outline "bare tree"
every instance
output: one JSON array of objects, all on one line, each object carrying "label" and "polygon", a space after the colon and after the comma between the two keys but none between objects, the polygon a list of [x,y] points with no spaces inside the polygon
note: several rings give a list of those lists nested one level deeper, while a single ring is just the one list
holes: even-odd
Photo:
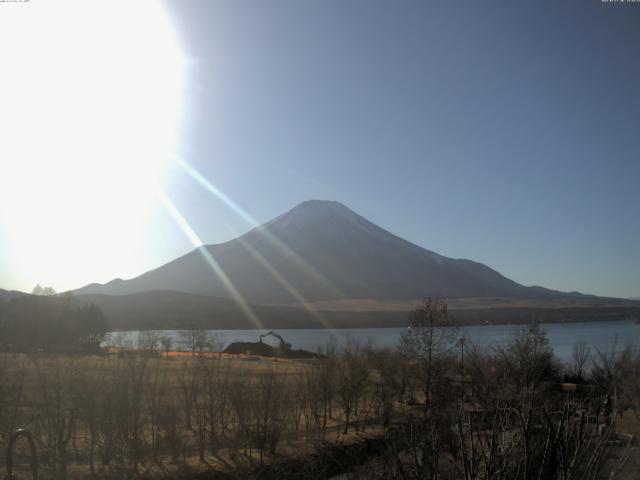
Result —
[{"label": "bare tree", "polygon": [[313,365],[311,369],[306,372],[304,378],[307,406],[306,412],[307,420],[307,434],[311,430],[323,439],[326,431],[328,420],[331,415],[331,408],[332,400],[336,387],[336,364],[335,359],[330,358]]},{"label": "bare tree", "polygon": [[401,372],[402,370],[402,364],[401,355],[390,350],[385,349],[372,353],[371,358],[372,367],[377,371],[377,377],[374,382],[374,394],[376,401],[376,413],[382,415],[383,422],[383,426],[388,427],[391,421],[391,415],[393,411],[396,400],[401,398],[402,380]]},{"label": "bare tree", "polygon": [[133,348],[134,344],[130,334],[127,332],[116,332],[111,335],[111,344],[118,349],[123,350],[128,350]]},{"label": "bare tree", "polygon": [[407,416],[407,422],[400,427],[406,442],[406,450],[411,461],[412,469],[418,478],[437,478],[440,466],[441,450],[452,430],[451,410],[453,394],[448,376],[455,364],[456,343],[459,335],[457,327],[449,314],[446,301],[441,298],[428,298],[411,313],[409,328],[400,340],[409,358],[409,376],[410,388],[415,390],[420,396],[417,400],[420,408],[415,413],[412,409]]},{"label": "bare tree", "polygon": [[260,374],[254,389],[255,393],[250,399],[253,437],[259,452],[260,464],[264,463],[264,453],[274,454],[284,431],[288,407],[286,381],[284,376],[279,376],[272,369]]},{"label": "bare tree", "polygon": [[51,287],[45,286],[44,287],[39,284],[37,284],[34,288],[32,292],[33,295],[44,296],[54,296],[58,293]]},{"label": "bare tree", "polygon": [[160,340],[161,346],[165,353],[165,356],[168,357],[170,353],[173,344],[173,340],[170,336],[166,335],[165,335],[160,338]]},{"label": "bare tree", "polygon": [[338,368],[337,383],[337,391],[341,404],[342,411],[344,416],[344,427],[343,434],[348,434],[352,413],[357,415],[359,403],[364,392],[364,389],[368,379],[369,371],[363,352],[359,343],[353,339],[348,339],[347,344]]},{"label": "bare tree", "polygon": [[424,401],[424,409],[428,410],[433,397],[433,382],[440,380],[453,359],[459,334],[458,329],[453,320],[449,315],[446,301],[441,298],[428,298],[410,315],[410,327],[401,339],[413,362],[413,379],[421,391]]},{"label": "bare tree", "polygon": [[218,358],[221,358],[222,353],[227,343],[227,342],[223,334],[219,332],[216,332],[209,336],[209,343],[214,351],[218,352]]},{"label": "bare tree", "polygon": [[158,350],[160,346],[161,337],[159,332],[151,330],[146,330],[139,333],[138,340],[138,348],[146,352],[151,355],[154,355]]},{"label": "bare tree", "polygon": [[199,460],[204,463],[207,443],[207,417],[208,411],[205,392],[205,380],[204,363],[200,360],[192,363],[188,369],[183,370],[180,379],[180,386],[182,393],[182,398],[186,423],[188,429],[192,434],[196,444]]},{"label": "bare tree", "polygon": [[559,381],[560,367],[545,332],[536,322],[516,329],[510,341],[506,346],[495,348],[500,369],[511,387],[517,389],[517,399],[524,405],[538,402],[536,396],[543,395],[545,386],[550,380]]},{"label": "bare tree", "polygon": [[201,329],[189,329],[180,331],[181,343],[187,350],[191,351],[194,357],[197,353],[201,353],[210,348],[208,331]]},{"label": "bare tree", "polygon": [[572,353],[572,357],[574,364],[574,368],[576,376],[580,379],[584,378],[585,371],[585,367],[591,358],[591,347],[583,341],[580,341],[574,344]]},{"label": "bare tree", "polygon": [[24,396],[23,391],[25,379],[24,373],[17,375],[12,372],[9,366],[9,362],[14,363],[18,363],[18,357],[13,355],[4,354],[0,356],[0,441],[3,443],[7,442],[9,436],[16,428],[19,424],[22,413],[20,407]]},{"label": "bare tree", "polygon": [[77,427],[78,411],[77,406],[68,393],[74,390],[73,383],[76,378],[74,366],[71,361],[62,359],[56,356],[47,359],[46,363],[39,360],[33,363],[36,371],[38,390],[38,400],[34,405],[36,414],[37,424],[36,434],[41,440],[47,457],[53,464],[57,478],[66,478],[70,443]]}]

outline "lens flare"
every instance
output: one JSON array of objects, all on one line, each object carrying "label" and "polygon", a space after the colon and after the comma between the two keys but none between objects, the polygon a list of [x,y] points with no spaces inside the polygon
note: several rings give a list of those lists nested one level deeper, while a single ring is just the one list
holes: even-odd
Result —
[{"label": "lens flare", "polygon": [[233,284],[219,264],[203,244],[201,240],[187,221],[175,205],[164,192],[158,192],[159,198],[169,214],[181,230],[202,255],[204,259],[211,268],[214,275],[221,280],[229,293],[236,302],[246,316],[253,324],[257,329],[265,329],[259,318],[252,309]]},{"label": "lens flare", "polygon": [[83,280],[110,279],[114,270],[126,275],[138,272],[146,224],[152,210],[157,207],[155,192],[176,148],[181,111],[184,60],[168,18],[159,1],[149,0],[97,2],[62,0],[53,2],[32,2],[4,5],[0,17],[0,57],[2,61],[2,87],[0,91],[0,223],[9,234],[11,254],[25,283],[43,282],[61,288],[74,287]]},{"label": "lens flare", "polygon": [[[244,247],[292,297],[296,299],[310,315],[326,328],[331,328],[330,324],[312,304],[306,300],[302,294],[292,285],[254,248],[238,236],[238,239]],[[177,162],[189,175],[208,191],[221,201],[253,228],[260,226],[258,222],[228,196],[183,159],[179,158]],[[257,232],[263,236],[302,268],[332,290],[339,296],[339,292],[333,284],[312,266],[266,229],[262,228]]]},{"label": "lens flare", "polygon": [[[177,163],[202,186],[219,199],[228,207],[241,217],[246,223],[253,228],[260,227],[259,222],[250,215],[243,209],[190,165],[182,159],[178,159]],[[331,289],[335,294],[339,296],[340,292],[330,280],[325,277],[312,266],[280,240],[265,229],[260,229],[259,233],[265,237],[269,242],[288,256],[309,274],[313,276],[327,288]]]}]

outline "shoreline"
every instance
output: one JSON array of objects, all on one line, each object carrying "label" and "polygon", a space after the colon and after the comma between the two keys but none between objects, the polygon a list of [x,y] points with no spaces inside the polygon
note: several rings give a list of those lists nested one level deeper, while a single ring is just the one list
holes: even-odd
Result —
[{"label": "shoreline", "polygon": [[[274,329],[285,330],[339,330],[362,329],[392,329],[405,328],[409,325],[407,312],[402,312],[407,319],[406,323],[400,323],[397,319],[379,322],[349,324],[341,322],[333,325],[329,328],[317,325],[306,325],[295,324],[291,326],[267,324],[262,329],[250,326],[215,326],[203,325],[176,327],[120,328],[108,330],[109,334],[143,331],[169,331],[192,330],[225,331],[266,331]],[[514,320],[508,318],[496,321],[466,321],[456,322],[456,314],[452,313],[455,325],[460,327],[477,326],[517,326],[538,323],[542,325],[548,325],[576,323],[611,322],[619,322],[640,323],[640,316],[624,316],[604,318],[600,317],[578,317],[554,320],[542,320],[535,318],[530,319]]]}]

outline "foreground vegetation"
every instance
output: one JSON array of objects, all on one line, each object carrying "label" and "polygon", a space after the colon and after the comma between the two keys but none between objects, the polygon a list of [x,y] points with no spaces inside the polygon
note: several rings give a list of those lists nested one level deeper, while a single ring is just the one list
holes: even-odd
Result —
[{"label": "foreground vegetation", "polygon": [[342,470],[354,478],[449,479],[565,479],[631,478],[638,470],[637,449],[631,435],[637,430],[640,417],[640,353],[635,350],[600,352],[577,343],[571,365],[561,365],[553,355],[543,331],[534,324],[516,331],[507,346],[485,350],[460,337],[442,300],[429,300],[412,314],[411,327],[396,350],[377,350],[353,339],[339,354],[330,345],[323,351],[327,358],[308,361],[258,360],[206,354],[194,348],[190,355],[171,356],[160,350],[99,355],[5,353],[0,356],[0,445],[4,448],[11,430],[26,426],[38,439],[42,478],[233,478],[308,478],[326,478]]},{"label": "foreground vegetation", "polygon": [[44,289],[38,285],[34,291],[34,295],[16,297],[4,303],[0,301],[0,352],[99,352],[100,343],[107,331],[107,323],[102,311],[97,306],[90,304],[79,305],[71,294],[56,295],[52,289]]}]

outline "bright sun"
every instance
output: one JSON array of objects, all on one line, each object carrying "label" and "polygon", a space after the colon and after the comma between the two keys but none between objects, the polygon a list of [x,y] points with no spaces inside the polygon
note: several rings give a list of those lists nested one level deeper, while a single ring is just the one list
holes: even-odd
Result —
[{"label": "bright sun", "polygon": [[139,253],[127,247],[144,226],[167,164],[174,151],[180,114],[183,60],[174,34],[165,12],[156,1],[69,1],[59,0],[4,4],[0,18],[0,60],[3,64],[0,79],[0,227],[8,238],[12,259],[26,278],[68,287],[70,282],[82,278],[92,279],[113,272],[113,263],[125,263]]}]

